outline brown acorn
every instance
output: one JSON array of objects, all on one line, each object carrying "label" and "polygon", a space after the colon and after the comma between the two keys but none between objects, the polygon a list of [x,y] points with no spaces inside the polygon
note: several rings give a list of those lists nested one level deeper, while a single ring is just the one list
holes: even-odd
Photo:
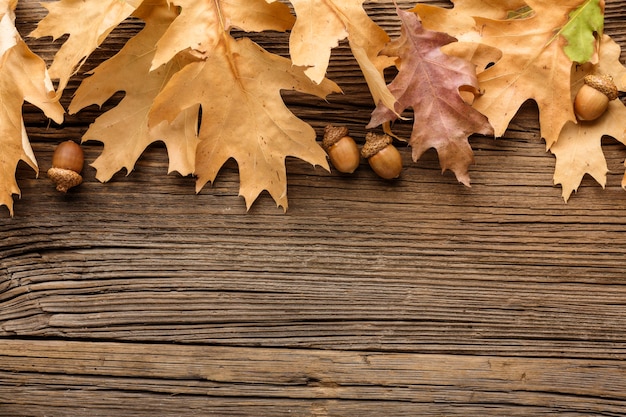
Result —
[{"label": "brown acorn", "polygon": [[340,172],[345,173],[353,173],[358,167],[360,163],[360,153],[357,145],[353,138],[348,135],[348,129],[345,127],[338,127],[329,125],[325,128],[322,146],[328,155],[332,165]]},{"label": "brown acorn", "polygon": [[368,160],[369,165],[377,175],[384,179],[393,179],[398,177],[402,170],[402,158],[396,147],[392,145],[393,139],[386,134],[380,135],[370,132],[366,136],[366,142],[361,151],[361,155]]},{"label": "brown acorn", "polygon": [[618,90],[611,76],[605,75],[590,74],[584,77],[584,84],[577,93],[574,100],[574,108],[577,118],[584,121],[591,121],[600,117],[606,110],[610,101],[617,99],[618,95]]},{"label": "brown acorn", "polygon": [[48,170],[47,174],[56,185],[56,189],[61,192],[66,192],[71,188],[81,184],[83,180],[81,174],[84,162],[84,154],[82,148],[75,141],[68,140],[58,145],[54,152],[52,160],[52,167]]}]

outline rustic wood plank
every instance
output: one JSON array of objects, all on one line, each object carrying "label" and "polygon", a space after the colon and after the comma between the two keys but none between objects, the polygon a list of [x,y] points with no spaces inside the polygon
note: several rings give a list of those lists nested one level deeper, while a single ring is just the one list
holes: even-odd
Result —
[{"label": "rustic wood plank", "polygon": [[[60,336],[76,338],[92,337],[146,341],[163,339],[179,342],[282,345],[394,350],[424,349],[429,351],[475,353],[499,352],[510,355],[566,355],[587,357],[624,358],[624,316],[622,307],[626,291],[620,283],[621,270],[616,269],[614,280],[602,263],[615,255],[593,253],[569,274],[563,274],[568,265],[534,266],[541,258],[511,259],[511,255],[482,255],[475,250],[462,249],[471,236],[438,248],[435,237],[408,237],[397,242],[381,233],[369,232],[367,240],[348,239],[340,246],[330,236],[320,235],[296,222],[281,227],[305,228],[276,245],[280,231],[263,236],[269,221],[257,227],[231,222],[230,234],[247,227],[249,232],[229,241],[222,230],[199,243],[191,228],[187,232],[152,229],[151,243],[144,245],[145,231],[132,236],[123,230],[129,226],[108,224],[110,239],[100,234],[98,244],[104,247],[47,249],[45,254],[14,256],[4,264],[11,279],[7,281],[1,299],[4,307],[0,313],[0,330],[6,335]],[[388,253],[380,255],[370,241],[388,242]],[[496,230],[482,234],[483,242],[495,238]],[[458,265],[442,268],[446,258],[454,258]],[[174,255],[180,245],[187,248],[183,254]],[[586,265],[595,256],[598,266]],[[388,233],[399,234],[403,231],[387,228]],[[201,247],[210,246],[210,257]],[[400,247],[407,240],[411,250]],[[169,266],[162,265],[161,259],[168,258]],[[434,225],[431,233],[443,232]],[[518,272],[510,278],[511,268]],[[162,234],[159,242],[153,237]]]},{"label": "rustic wood plank", "polygon": [[[237,166],[229,162],[214,184],[195,194],[193,179],[167,174],[167,155],[160,143],[148,148],[131,174],[119,173],[109,184],[99,184],[89,168],[82,187],[66,195],[57,194],[47,179],[22,166],[16,173],[22,192],[14,218],[0,217],[0,416],[178,416],[182,415],[263,416],[430,416],[625,416],[626,290],[626,194],[620,185],[624,170],[625,147],[608,137],[603,142],[610,170],[606,190],[587,178],[566,205],[552,182],[554,160],[539,137],[536,106],[528,102],[520,111],[503,139],[471,137],[477,163],[471,168],[472,189],[458,185],[450,172],[442,174],[434,151],[413,164],[408,147],[401,149],[406,167],[399,182],[379,181],[364,163],[352,177],[329,173],[296,160],[288,160],[290,208],[285,214],[264,194],[247,213],[238,192]],[[346,94],[331,96],[327,102],[298,94],[284,93],[289,107],[320,132],[327,123],[346,124],[361,142],[373,103],[345,42],[334,50],[328,77],[338,82]],[[53,148],[63,138],[79,139],[89,123],[123,96],[119,94],[100,109],[94,106],[67,118],[63,126],[53,125],[33,106],[24,106],[27,129],[43,174],[49,166]],[[83,67],[87,71],[120,48],[142,25],[130,20],[117,29]],[[626,46],[625,1],[608,1],[605,31]],[[28,34],[46,11],[35,0],[22,0],[17,9],[20,32]],[[391,2],[367,3],[369,13],[393,35],[399,32]],[[286,54],[285,34],[263,34],[253,38],[273,52]],[[49,61],[62,40],[28,39],[30,47]],[[98,141],[83,144],[89,163],[102,151]],[[74,76],[62,101],[66,106],[84,74]],[[407,137],[411,123],[398,123],[398,133]]]},{"label": "rustic wood plank", "polygon": [[[54,404],[55,415],[71,415],[82,408],[85,400],[90,403],[96,398],[99,406],[91,409],[97,413],[115,405],[123,410],[124,415],[145,415],[158,410],[156,404],[173,395],[177,398],[171,402],[191,413],[200,398],[204,398],[205,412],[212,408],[224,407],[235,398],[253,401],[260,398],[278,401],[263,415],[275,415],[284,406],[310,409],[300,415],[344,415],[377,416],[400,405],[398,415],[420,414],[427,409],[432,416],[455,406],[457,416],[481,405],[489,404],[482,415],[522,415],[508,413],[516,408],[539,415],[546,413],[586,415],[619,415],[626,397],[626,379],[618,361],[604,361],[539,358],[535,359],[480,356],[441,355],[254,348],[241,348],[49,341],[28,341],[12,340],[0,347],[0,360],[5,371],[16,374],[5,374],[18,388],[0,391],[0,402],[19,406],[23,413],[37,403],[38,392],[44,388],[65,392]],[[128,398],[128,407],[119,402],[118,392],[146,393],[140,398]],[[366,400],[370,407],[351,407],[358,400]],[[191,398],[193,407],[183,406]],[[219,410],[226,415],[232,415],[225,410]]]}]

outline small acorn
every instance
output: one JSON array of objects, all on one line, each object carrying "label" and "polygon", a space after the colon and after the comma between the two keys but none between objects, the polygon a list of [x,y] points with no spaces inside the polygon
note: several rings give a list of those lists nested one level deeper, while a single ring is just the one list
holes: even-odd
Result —
[{"label": "small acorn", "polygon": [[370,166],[378,176],[384,179],[393,179],[398,177],[402,170],[402,158],[396,147],[392,145],[393,139],[386,134],[380,135],[370,132],[366,136],[366,142],[362,148],[361,153],[362,157],[366,158]]},{"label": "small acorn", "polygon": [[360,163],[360,153],[357,145],[353,138],[348,135],[348,129],[345,127],[338,127],[330,125],[325,127],[324,136],[322,142],[322,147],[327,153],[332,164],[338,172],[347,173],[353,173],[358,167]]},{"label": "small acorn", "polygon": [[584,77],[584,84],[577,93],[574,100],[574,110],[579,120],[586,121],[591,121],[600,117],[606,110],[610,101],[617,99],[618,95],[618,90],[611,76],[605,75],[590,74]]},{"label": "small acorn", "polygon": [[47,174],[56,185],[56,189],[61,192],[66,192],[71,188],[81,184],[83,180],[81,174],[84,162],[84,154],[82,149],[75,141],[68,140],[58,145],[54,152],[52,160],[52,167],[48,170]]}]

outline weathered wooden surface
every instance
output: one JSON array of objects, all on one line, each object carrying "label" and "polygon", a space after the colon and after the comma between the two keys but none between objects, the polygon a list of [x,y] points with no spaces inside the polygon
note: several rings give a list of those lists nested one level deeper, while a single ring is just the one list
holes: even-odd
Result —
[{"label": "weathered wooden surface", "polygon": [[[150,147],[129,176],[120,173],[108,184],[96,182],[92,168],[85,171],[86,183],[67,195],[58,195],[43,174],[37,180],[27,168],[17,170],[23,197],[15,203],[15,218],[0,217],[0,416],[9,416],[401,416],[626,416],[626,193],[620,186],[626,149],[611,138],[604,140],[610,171],[606,190],[587,178],[566,205],[552,182],[554,160],[539,137],[536,108],[528,103],[517,116],[504,139],[471,138],[476,155],[471,189],[458,185],[450,173],[441,174],[434,151],[412,164],[409,149],[402,149],[406,167],[399,182],[382,182],[363,164],[353,177],[329,173],[295,160],[288,161],[290,209],[285,213],[265,194],[247,214],[239,192],[236,164],[223,168],[215,184],[196,195],[192,179],[167,174],[167,157],[161,145]],[[355,64],[344,45],[335,50],[329,74],[346,92],[325,102],[293,94],[286,96],[291,108],[319,131],[328,123],[346,124],[360,140],[372,106]],[[42,173],[49,167],[52,149],[61,138],[78,139],[101,110],[94,107],[68,118],[63,128],[49,123],[36,109],[26,105],[24,118]],[[608,1],[606,32],[626,47],[625,1]],[[86,65],[89,69],[114,52],[139,26],[134,22],[120,27]],[[21,0],[17,13],[21,32],[27,34],[44,12],[36,1]],[[393,34],[398,30],[391,3],[367,6],[373,16]],[[281,34],[256,39],[275,53],[287,50]],[[46,39],[28,41],[34,50],[49,59],[55,48]],[[102,150],[98,142],[83,145],[89,162]],[[81,76],[77,76],[63,100],[66,105]]]}]

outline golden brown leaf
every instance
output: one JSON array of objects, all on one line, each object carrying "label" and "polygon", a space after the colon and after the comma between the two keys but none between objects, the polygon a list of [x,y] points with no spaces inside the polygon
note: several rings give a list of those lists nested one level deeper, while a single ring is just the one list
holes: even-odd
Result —
[{"label": "golden brown leaf", "polygon": [[198,104],[202,106],[202,116],[196,160],[197,192],[209,181],[213,182],[222,166],[229,158],[234,158],[239,165],[240,179],[240,193],[245,199],[248,209],[263,190],[267,190],[279,206],[287,207],[285,158],[290,155],[328,169],[325,153],[315,140],[315,133],[312,127],[292,114],[281,99],[280,90],[294,90],[323,97],[330,93],[340,91],[334,83],[326,79],[317,86],[306,76],[301,68],[293,66],[290,60],[267,52],[245,37],[239,41],[226,36],[216,47],[206,52],[206,60],[191,63],[174,75],[166,87],[157,97],[149,118],[155,126],[163,120],[171,121],[183,110]]},{"label": "golden brown leaf", "polygon": [[91,104],[101,105],[118,91],[125,91],[125,96],[117,106],[98,117],[83,136],[83,140],[97,140],[104,143],[104,151],[93,164],[97,171],[96,178],[102,181],[107,181],[119,170],[124,169],[129,173],[133,168],[138,158],[149,144],[161,139],[166,144],[170,161],[169,171],[176,171],[183,175],[193,174],[195,161],[195,152],[197,144],[197,106],[182,112],[171,125],[164,122],[151,131],[148,126],[148,114],[155,98],[173,74],[179,70],[189,61],[183,55],[150,72],[155,50],[155,45],[178,14],[164,0],[157,0],[151,4],[140,7],[135,14],[146,22],[145,28],[134,37],[113,57],[104,62],[93,71],[93,75],[85,79],[77,90],[68,111],[72,114]]},{"label": "golden brown leaf", "polygon": [[471,1],[455,0],[453,9],[448,9],[428,4],[418,4],[411,10],[419,15],[426,29],[436,31],[448,33],[463,42],[480,41],[480,32],[473,17],[478,16],[498,20],[502,20],[507,19],[511,12],[518,10],[526,5],[525,0],[475,0]]},{"label": "golden brown leaf", "polygon": [[[572,62],[565,53],[563,49],[567,42],[560,33],[569,20],[569,13],[585,2],[585,0],[566,0],[558,2],[547,2],[539,0],[527,0],[527,4],[534,11],[527,18],[505,19],[496,20],[487,16],[472,16],[475,23],[474,34],[468,34],[467,38],[493,48],[497,48],[502,54],[499,60],[493,65],[478,74],[480,88],[485,93],[477,97],[473,105],[477,110],[486,115],[493,126],[496,136],[502,136],[521,105],[528,100],[534,100],[539,107],[541,136],[545,139],[548,148],[556,141],[561,130],[567,122],[576,122],[571,101],[570,76],[572,69]],[[481,13],[480,5],[486,2],[479,0],[458,0],[455,5],[455,9],[464,10],[476,9],[474,13]],[[423,16],[427,28],[434,24],[429,16]],[[443,25],[447,22],[438,21],[437,25]],[[463,30],[469,30],[466,25]]]},{"label": "golden brown leaf", "polygon": [[378,54],[389,40],[387,33],[371,19],[362,7],[364,0],[330,0],[322,2],[311,0],[292,0],[297,19],[290,36],[290,53],[294,64],[305,68],[305,74],[317,83],[321,82],[326,73],[332,49],[342,40],[347,39],[352,52],[359,65],[370,90],[375,104],[381,103],[390,110],[394,108],[395,99],[387,87],[382,70],[394,64],[394,58]]},{"label": "golden brown leaf", "polygon": [[38,166],[27,136],[22,116],[22,106],[25,100],[37,106],[49,117],[58,123],[62,123],[64,111],[61,105],[54,99],[55,93],[45,65],[44,61],[32,52],[21,38],[14,25],[15,16],[13,11],[17,1],[0,1],[0,166],[0,204],[8,207],[13,216],[13,194],[21,195],[15,179],[15,170],[20,160],[25,162],[38,173]]},{"label": "golden brown leaf", "polygon": [[152,66],[152,70],[167,62],[178,53],[188,48],[201,55],[213,49],[232,28],[237,28],[247,31],[261,31],[268,30],[285,31],[292,27],[295,19],[287,5],[277,2],[268,2],[264,0],[237,0],[227,1],[189,0],[175,0],[171,3],[181,7],[180,15],[171,25],[157,44],[157,51]]},{"label": "golden brown leaf", "polygon": [[[102,105],[115,91],[125,91],[125,97],[116,107],[99,117],[84,136],[84,140],[95,139],[104,142],[104,152],[93,165],[98,169],[97,177],[104,181],[124,167],[129,172],[146,146],[158,139],[165,141],[170,158],[170,169],[185,174],[194,173],[198,176],[197,191],[207,182],[213,181],[223,163],[232,156],[239,163],[242,193],[249,207],[263,189],[267,189],[279,205],[287,208],[285,158],[293,156],[328,168],[325,153],[315,140],[315,132],[310,126],[293,115],[284,104],[280,94],[281,89],[295,90],[323,97],[340,89],[326,78],[319,84],[314,83],[289,60],[267,52],[246,38],[237,41],[229,34],[233,26],[245,30],[286,30],[292,26],[294,18],[286,4],[261,0],[240,0],[230,1],[146,0],[134,15],[146,20],[146,27],[115,56],[102,64],[81,85],[70,107],[71,113],[93,103]],[[203,120],[199,124],[200,105]]]},{"label": "golden brown leaf", "polygon": [[494,127],[496,136],[502,136],[519,107],[528,99],[534,100],[538,105],[541,134],[545,140],[548,148],[556,141],[561,130],[567,122],[575,122],[572,103],[570,99],[570,78],[572,63],[563,50],[565,39],[561,37],[555,37],[555,32],[567,22],[567,13],[577,6],[580,0],[559,2],[555,4],[528,0],[536,14],[527,19],[498,21],[481,18],[476,19],[482,31],[482,42],[501,50],[503,54],[502,58],[489,68],[478,75],[480,86],[485,93],[474,102],[474,107],[487,116]]},{"label": "golden brown leaf", "polygon": [[[601,145],[603,135],[611,136],[626,145],[626,106],[619,100],[615,100],[609,103],[609,107],[603,116],[593,121],[580,121],[576,124],[571,122],[565,125],[557,141],[551,146],[550,151],[556,156],[556,163],[554,175],[554,183],[562,185],[562,196],[567,201],[573,191],[577,190],[585,174],[591,175],[600,185],[605,186],[608,169]],[[606,35],[602,39],[599,51],[599,60],[597,66],[591,64],[580,66],[573,76],[573,84],[579,88],[585,75],[592,73],[606,74],[612,76],[619,90],[626,91],[626,68],[619,61],[621,51],[619,45]]]},{"label": "golden brown leaf", "polygon": [[141,4],[143,0],[62,0],[54,2],[41,4],[48,9],[49,14],[39,22],[38,27],[29,35],[35,37],[42,37],[51,36],[54,40],[68,33],[68,38],[57,52],[49,71],[52,79],[59,79],[59,85],[57,89],[59,94],[64,90],[70,77],[77,72],[87,58],[104,40],[113,29],[129,16]]}]

